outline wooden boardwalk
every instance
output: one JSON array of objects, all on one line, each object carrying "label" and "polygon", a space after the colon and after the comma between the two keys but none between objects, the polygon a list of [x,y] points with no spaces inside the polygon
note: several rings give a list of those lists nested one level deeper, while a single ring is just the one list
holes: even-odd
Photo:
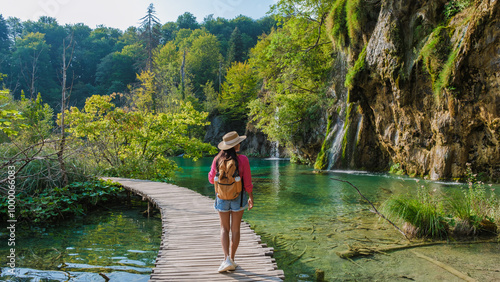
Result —
[{"label": "wooden boardwalk", "polygon": [[285,272],[277,269],[276,261],[272,257],[273,249],[261,243],[260,236],[256,235],[247,223],[242,222],[241,229],[241,239],[235,260],[240,266],[234,271],[221,274],[217,271],[223,259],[223,254],[220,242],[220,226],[217,212],[213,208],[213,200],[189,189],[165,183],[119,178],[109,178],[120,183],[126,189],[141,196],[155,205],[161,210],[162,224],[162,241],[155,265],[149,281],[283,281]]}]

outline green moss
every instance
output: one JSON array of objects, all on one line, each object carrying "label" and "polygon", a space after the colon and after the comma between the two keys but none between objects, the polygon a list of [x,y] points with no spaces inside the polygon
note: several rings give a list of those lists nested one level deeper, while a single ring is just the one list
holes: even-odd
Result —
[{"label": "green moss", "polygon": [[422,59],[431,78],[434,95],[437,102],[439,103],[444,89],[449,86],[449,83],[454,67],[457,58],[459,45],[455,46],[452,48],[449,47],[449,33],[454,32],[450,28],[439,26],[431,34],[427,42],[421,50],[419,59]]},{"label": "green moss", "polygon": [[345,9],[346,9],[347,23],[348,34],[351,45],[357,45],[359,36],[361,33],[361,21],[362,13],[360,2],[361,4],[361,0],[348,0]]},{"label": "green moss", "polygon": [[468,7],[472,5],[473,1],[471,0],[453,0],[448,2],[445,6],[444,11],[444,15],[447,20],[451,19],[453,16],[459,13]]},{"label": "green moss", "polygon": [[358,44],[361,33],[361,28],[363,24],[362,19],[364,18],[361,4],[361,0],[336,0],[331,9],[328,19],[328,27],[330,31],[330,35],[334,44],[338,49],[342,49],[348,46],[354,46]]},{"label": "green moss", "polygon": [[348,31],[347,27],[347,23],[346,5],[347,0],[337,0],[332,6],[328,19],[328,29],[329,27],[331,37],[333,42],[337,48],[341,49],[347,45]]},{"label": "green moss", "polygon": [[314,167],[315,169],[322,170],[326,168],[328,164],[328,161],[326,157],[326,151],[329,145],[327,138],[329,135],[332,128],[331,126],[332,122],[332,116],[329,116],[328,119],[326,133],[325,138],[322,145],[321,150],[318,155],[315,162]]},{"label": "green moss", "polygon": [[366,61],[367,45],[365,45],[361,53],[355,63],[354,66],[349,69],[347,75],[346,73],[346,78],[344,84],[346,88],[351,89],[353,88],[354,84],[354,82],[358,74],[363,70],[364,70]]},{"label": "green moss", "polygon": [[442,91],[443,89],[448,87],[449,83],[454,67],[458,53],[459,49],[454,49],[450,54],[440,73],[439,74],[438,80],[436,82],[435,89],[435,93],[439,98],[439,95]]},{"label": "green moss", "polygon": [[352,120],[352,114],[357,112],[359,105],[356,105],[352,103],[349,103],[346,112],[346,114],[344,126],[344,135],[342,141],[342,161],[344,162],[347,160],[346,155],[348,145],[350,140],[349,139],[351,127],[350,127]]},{"label": "green moss", "polygon": [[401,164],[400,163],[396,163],[392,165],[391,166],[389,172],[390,173],[399,175],[403,175],[404,174],[404,170],[401,168]]}]

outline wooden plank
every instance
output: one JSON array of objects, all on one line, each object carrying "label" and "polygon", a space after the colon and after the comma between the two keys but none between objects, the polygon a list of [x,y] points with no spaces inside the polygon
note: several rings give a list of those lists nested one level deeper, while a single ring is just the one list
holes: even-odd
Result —
[{"label": "wooden plank", "polygon": [[282,281],[285,273],[277,268],[276,260],[271,257],[274,250],[261,243],[261,237],[253,231],[248,223],[241,221],[241,241],[235,259],[240,266],[234,271],[223,274],[216,272],[222,260],[223,254],[220,242],[220,226],[218,214],[213,208],[213,200],[189,189],[169,184],[149,181],[117,178],[109,178],[115,181],[121,183],[124,188],[143,197],[160,209],[162,221],[162,240],[154,268],[150,277],[150,281]]}]

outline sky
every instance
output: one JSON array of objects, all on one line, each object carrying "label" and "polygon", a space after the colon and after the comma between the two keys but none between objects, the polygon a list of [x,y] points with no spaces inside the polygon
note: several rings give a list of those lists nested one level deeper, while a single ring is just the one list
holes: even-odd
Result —
[{"label": "sky", "polygon": [[138,26],[140,18],[146,15],[148,5],[153,3],[155,7],[157,16],[161,23],[176,21],[178,16],[188,12],[192,13],[200,24],[207,15],[213,14],[215,18],[220,17],[232,19],[241,14],[256,19],[263,17],[269,10],[270,5],[274,4],[278,0],[0,0],[0,14],[6,19],[11,16],[19,18],[23,21],[30,20],[36,21],[41,16],[55,17],[60,25],[66,24],[83,23],[94,29],[99,24],[124,30],[131,26]]}]

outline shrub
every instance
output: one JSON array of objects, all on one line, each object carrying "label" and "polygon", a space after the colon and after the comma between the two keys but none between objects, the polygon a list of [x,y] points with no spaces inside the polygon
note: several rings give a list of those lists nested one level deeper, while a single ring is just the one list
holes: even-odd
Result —
[{"label": "shrub", "polygon": [[[58,188],[48,189],[43,192],[36,194],[27,194],[23,192],[16,196],[16,219],[19,221],[27,221],[35,223],[42,223],[51,222],[59,219],[71,217],[78,215],[85,215],[90,208],[117,197],[119,192],[123,190],[119,184],[108,181],[95,179],[84,182],[75,182],[62,188]],[[8,213],[8,201],[0,201],[0,213],[5,217]]]}]

